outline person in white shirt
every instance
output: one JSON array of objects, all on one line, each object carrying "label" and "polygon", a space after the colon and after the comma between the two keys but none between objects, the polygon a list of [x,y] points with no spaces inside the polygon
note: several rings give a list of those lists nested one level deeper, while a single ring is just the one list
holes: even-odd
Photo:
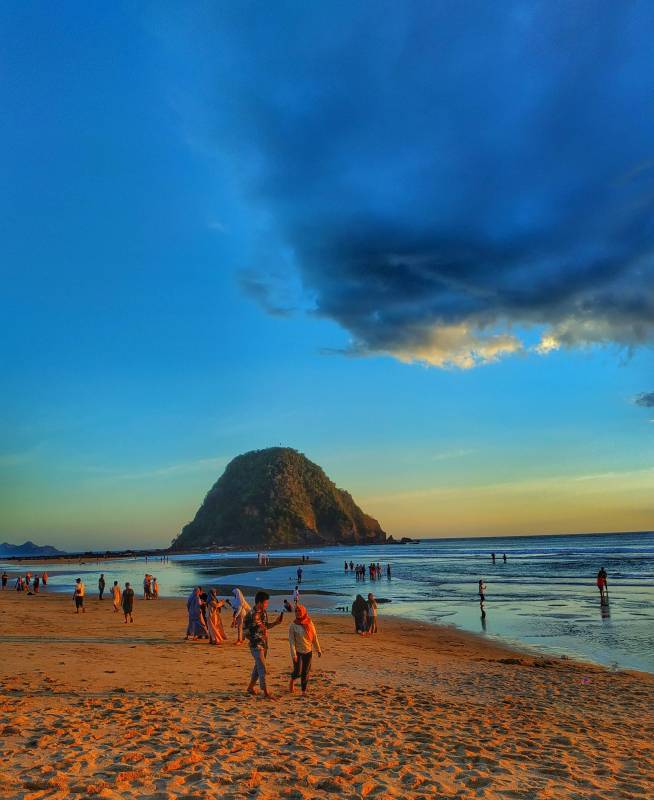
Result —
[{"label": "person in white shirt", "polygon": [[85,586],[81,579],[82,578],[77,578],[75,584],[73,598],[75,602],[76,612],[78,615],[81,607],[82,613],[85,613],[84,603],[85,591]]},{"label": "person in white shirt", "polygon": [[311,666],[312,656],[314,648],[320,657],[322,653],[315,626],[309,616],[305,607],[299,604],[295,608],[295,620],[289,627],[289,639],[291,660],[293,665],[293,671],[290,679],[289,688],[290,693],[294,692],[294,682],[300,677],[302,694],[306,695],[309,674]]}]

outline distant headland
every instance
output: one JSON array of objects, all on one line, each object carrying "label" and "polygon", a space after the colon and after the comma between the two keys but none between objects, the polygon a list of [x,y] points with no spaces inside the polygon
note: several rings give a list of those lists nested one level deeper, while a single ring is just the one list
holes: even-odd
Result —
[{"label": "distant headland", "polygon": [[34,557],[43,556],[60,556],[65,554],[53,546],[47,545],[40,546],[28,540],[21,545],[16,545],[5,542],[0,544],[0,557],[10,558],[28,556]]}]

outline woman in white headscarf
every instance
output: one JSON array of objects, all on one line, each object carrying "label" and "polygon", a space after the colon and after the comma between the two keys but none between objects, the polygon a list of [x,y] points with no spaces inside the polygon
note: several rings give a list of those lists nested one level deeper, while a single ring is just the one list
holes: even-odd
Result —
[{"label": "woman in white headscarf", "polygon": [[242,644],[245,640],[243,636],[243,624],[245,616],[251,607],[247,602],[242,592],[239,588],[234,588],[232,592],[234,599],[232,604],[233,610],[232,627],[237,627],[237,639],[236,644]]}]

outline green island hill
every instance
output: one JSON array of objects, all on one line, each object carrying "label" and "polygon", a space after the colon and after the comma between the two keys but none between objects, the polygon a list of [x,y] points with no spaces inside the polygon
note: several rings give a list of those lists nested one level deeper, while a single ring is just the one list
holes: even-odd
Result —
[{"label": "green island hill", "polygon": [[216,547],[271,548],[344,544],[380,544],[392,541],[382,529],[378,521],[362,511],[348,492],[336,487],[319,466],[294,449],[285,447],[275,447],[245,453],[234,458],[207,494],[194,519],[185,526],[171,544],[172,551]]}]

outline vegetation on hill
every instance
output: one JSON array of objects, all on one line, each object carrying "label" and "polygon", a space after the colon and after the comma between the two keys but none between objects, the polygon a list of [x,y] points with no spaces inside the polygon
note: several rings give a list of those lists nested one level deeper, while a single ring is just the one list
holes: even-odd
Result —
[{"label": "vegetation on hill", "polygon": [[337,488],[320,467],[294,449],[277,447],[250,452],[234,458],[206,496],[193,521],[187,524],[172,544],[174,550],[215,546],[278,547],[312,545],[381,543],[386,541],[386,535],[377,521],[363,512],[346,491]]}]

